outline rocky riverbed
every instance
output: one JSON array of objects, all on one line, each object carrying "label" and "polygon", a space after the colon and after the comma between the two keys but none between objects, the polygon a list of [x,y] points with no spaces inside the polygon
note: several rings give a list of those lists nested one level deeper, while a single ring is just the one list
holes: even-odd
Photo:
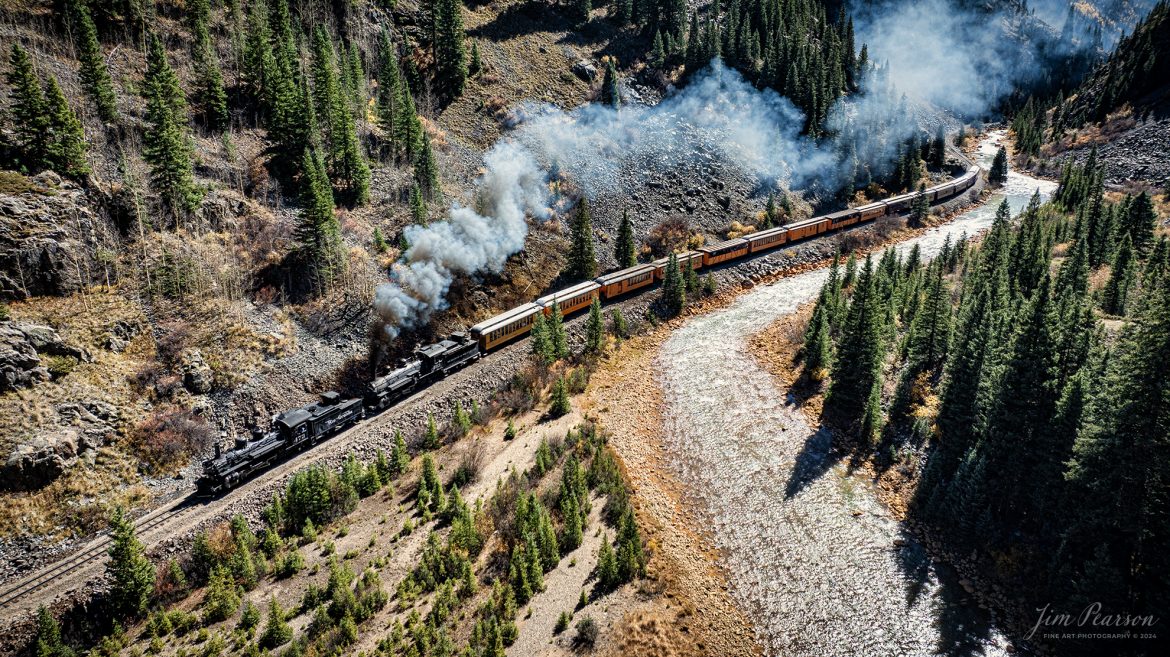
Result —
[{"label": "rocky riverbed", "polygon": [[[948,567],[934,562],[877,499],[866,477],[851,472],[832,448],[831,435],[811,425],[748,351],[748,338],[815,297],[828,272],[823,268],[750,290],[725,309],[689,320],[662,345],[657,362],[664,385],[666,447],[673,465],[704,514],[736,600],[749,616],[767,653],[788,655],[855,654],[1007,654],[1012,644],[956,580]],[[998,198],[900,245],[903,249],[917,243],[926,257],[936,253],[945,239],[978,232],[991,224]],[[1050,195],[1054,184],[1013,173],[1001,192],[1018,213],[1035,189]],[[980,147],[984,165],[1003,134],[994,132]]]}]

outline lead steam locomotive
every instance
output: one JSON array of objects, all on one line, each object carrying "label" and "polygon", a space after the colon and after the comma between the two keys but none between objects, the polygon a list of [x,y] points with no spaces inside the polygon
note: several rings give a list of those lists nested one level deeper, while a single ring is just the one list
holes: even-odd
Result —
[{"label": "lead steam locomotive", "polygon": [[[409,397],[413,393],[458,370],[496,348],[528,333],[538,312],[550,315],[555,304],[565,316],[589,307],[596,298],[608,301],[662,280],[668,259],[663,259],[616,271],[553,293],[500,314],[471,327],[468,333],[457,333],[437,343],[416,348],[412,358],[388,374],[369,381],[362,399],[344,399],[335,391],[323,393],[319,401],[275,415],[269,433],[255,432],[252,439],[237,439],[234,448],[224,452],[217,444],[215,456],[203,463],[203,473],[196,483],[202,492],[213,493],[228,490],[289,455],[315,445],[338,432]],[[680,264],[688,263],[696,270],[744,257],[782,245],[905,211],[917,192],[912,192],[869,204],[747,235],[676,255]],[[943,202],[969,190],[977,181],[979,169],[972,167],[958,178],[922,191],[931,202]]]}]

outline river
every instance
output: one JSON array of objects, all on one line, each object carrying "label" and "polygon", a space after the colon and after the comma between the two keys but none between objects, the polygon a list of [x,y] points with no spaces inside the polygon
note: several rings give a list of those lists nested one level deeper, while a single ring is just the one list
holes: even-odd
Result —
[{"label": "river", "polygon": [[[754,288],[728,307],[687,321],[664,344],[656,361],[664,382],[666,444],[673,468],[697,500],[730,581],[732,595],[753,621],[760,642],[770,655],[1006,655],[1011,643],[961,587],[948,565],[933,562],[878,501],[866,476],[850,474],[831,452],[828,432],[814,430],[778,387],[776,381],[749,353],[748,338],[817,296],[828,269],[820,269]],[[1003,196],[1018,214],[1037,188],[1046,199],[1056,185],[1013,172],[994,199],[898,246],[902,250],[918,244],[925,258],[937,253],[947,235],[953,243],[962,233],[974,234],[988,227]],[[977,160],[986,170],[1003,134],[997,131],[981,142]]]}]

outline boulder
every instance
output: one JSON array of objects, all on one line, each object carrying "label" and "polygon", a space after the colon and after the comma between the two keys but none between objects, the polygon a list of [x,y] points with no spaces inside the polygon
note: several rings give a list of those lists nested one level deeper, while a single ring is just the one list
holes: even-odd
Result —
[{"label": "boulder", "polygon": [[583,81],[592,82],[597,76],[598,72],[596,67],[590,62],[586,60],[580,60],[572,65],[571,72]]},{"label": "boulder", "polygon": [[[58,478],[72,465],[77,461],[79,453],[79,445],[85,442],[80,429],[73,427],[66,427],[55,433],[38,436],[28,442],[17,446],[0,469],[0,488],[15,491],[35,490],[44,487]],[[86,442],[85,449],[90,446]]]},{"label": "boulder", "polygon": [[213,373],[210,367],[203,358],[200,352],[196,350],[191,352],[184,358],[182,367],[184,386],[191,392],[195,394],[206,394],[212,391],[213,383]]},{"label": "boulder", "polygon": [[106,346],[111,352],[120,353],[128,347],[131,340],[142,332],[142,327],[140,323],[121,320],[117,320],[110,326],[109,333],[106,342]]},{"label": "boulder", "polygon": [[44,355],[64,356],[76,358],[79,362],[88,362],[92,360],[92,356],[83,348],[68,344],[60,336],[55,329],[48,326],[40,325],[21,324],[16,327],[22,331],[29,342],[38,353]]}]

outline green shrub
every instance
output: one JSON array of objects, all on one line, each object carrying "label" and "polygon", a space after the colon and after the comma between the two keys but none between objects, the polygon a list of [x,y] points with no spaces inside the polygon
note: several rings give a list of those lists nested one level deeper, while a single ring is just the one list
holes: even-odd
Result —
[{"label": "green shrub", "polygon": [[596,623],[592,618],[587,616],[576,623],[576,635],[574,639],[574,644],[587,649],[591,649],[595,644],[600,630]]},{"label": "green shrub", "polygon": [[258,626],[261,619],[261,614],[258,608],[252,602],[248,601],[244,603],[238,627],[244,630],[251,630]]},{"label": "green shrub", "polygon": [[572,618],[568,612],[562,611],[558,618],[553,630],[554,635],[558,635],[564,632],[568,627]]}]

